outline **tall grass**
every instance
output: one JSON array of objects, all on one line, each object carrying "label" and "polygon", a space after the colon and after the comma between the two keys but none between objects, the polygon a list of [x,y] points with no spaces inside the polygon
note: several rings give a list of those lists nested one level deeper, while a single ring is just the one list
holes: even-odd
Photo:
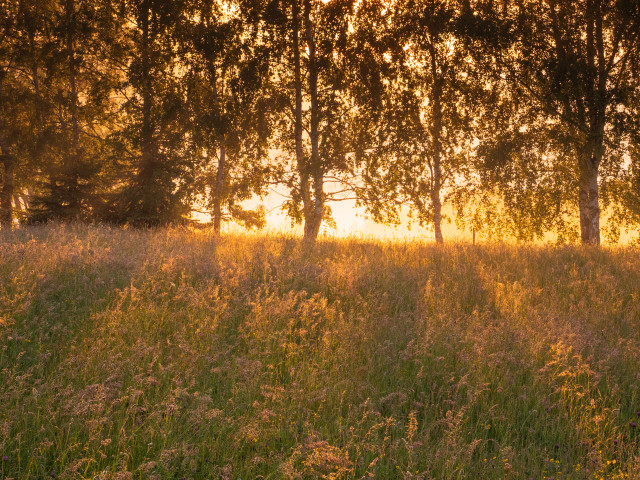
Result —
[{"label": "tall grass", "polygon": [[133,231],[81,226],[45,226],[0,233],[0,478],[132,479],[365,478],[443,479],[640,478],[640,297],[640,259],[638,250],[490,245],[483,246],[382,243],[347,240],[321,241],[312,251],[295,238],[225,236],[221,238],[175,230]]}]

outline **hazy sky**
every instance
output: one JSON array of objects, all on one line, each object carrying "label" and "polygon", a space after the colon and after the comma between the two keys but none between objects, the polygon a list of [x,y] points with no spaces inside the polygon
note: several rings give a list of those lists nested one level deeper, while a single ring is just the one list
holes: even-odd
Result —
[{"label": "hazy sky", "polygon": [[[336,229],[332,228],[323,223],[320,233],[332,236],[369,236],[387,238],[425,237],[429,240],[433,240],[434,235],[432,230],[425,228],[420,228],[415,222],[408,228],[409,220],[407,214],[408,210],[403,213],[402,225],[396,227],[381,225],[370,219],[366,218],[364,208],[355,206],[355,200],[328,203],[333,212],[333,217],[336,223]],[[262,204],[268,212],[267,219],[267,229],[272,230],[302,234],[302,226],[291,227],[291,221],[279,207],[285,199],[282,194],[286,194],[286,188],[281,187],[262,200],[255,199],[244,203],[244,208],[253,208],[257,205]],[[457,229],[453,221],[450,223],[445,220],[442,226],[444,238],[465,237],[464,233]],[[210,221],[208,217],[204,215],[196,216],[203,221]],[[234,231],[238,227],[231,225],[227,227]]]}]

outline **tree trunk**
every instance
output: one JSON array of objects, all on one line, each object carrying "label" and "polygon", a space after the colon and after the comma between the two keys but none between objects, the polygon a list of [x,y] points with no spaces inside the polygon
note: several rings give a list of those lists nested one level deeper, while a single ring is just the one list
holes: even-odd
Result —
[{"label": "tree trunk", "polygon": [[[443,238],[441,228],[441,195],[442,181],[441,161],[442,143],[442,106],[441,102],[442,90],[441,82],[438,71],[436,53],[433,43],[429,43],[429,48],[432,79],[432,116],[433,122],[431,132],[433,153],[433,166],[431,188],[431,198],[433,209],[433,218],[435,237],[436,243],[443,244]],[[433,33],[431,36],[432,42],[435,41]]]},{"label": "tree trunk", "polygon": [[42,104],[40,92],[39,74],[38,65],[38,59],[36,49],[36,32],[35,27],[30,27],[28,32],[29,48],[29,52],[31,63],[30,67],[31,67],[32,80],[34,89],[34,103],[36,119],[36,123],[38,130],[39,140],[42,135],[44,130],[44,121],[42,109]]},{"label": "tree trunk", "polygon": [[78,97],[76,77],[76,64],[74,42],[75,18],[74,4],[73,0],[66,0],[67,34],[66,43],[69,67],[69,85],[70,91],[69,106],[71,117],[72,151],[67,154],[64,174],[69,182],[70,196],[69,214],[73,219],[78,219],[81,214],[81,205],[82,201],[80,197],[78,174],[78,169],[81,163],[81,153],[79,135],[79,129],[77,115]]},{"label": "tree trunk", "polygon": [[433,216],[434,225],[435,239],[437,243],[442,244],[443,242],[443,237],[441,227],[441,221],[442,217],[441,210],[442,206],[441,205],[440,195],[439,191],[433,194],[432,200],[434,213]]},{"label": "tree trunk", "polygon": [[310,102],[310,123],[309,136],[311,147],[310,170],[313,181],[313,200],[309,199],[309,203],[305,207],[305,214],[304,237],[307,241],[315,242],[319,233],[324,211],[324,173],[320,159],[319,144],[319,116],[318,93],[318,68],[316,60],[314,31],[311,16],[311,5],[310,0],[304,0],[304,15],[305,29],[309,60],[308,75]]},{"label": "tree trunk", "polygon": [[13,222],[13,218],[12,199],[14,191],[14,160],[10,152],[8,144],[4,136],[0,136],[0,150],[3,167],[2,189],[0,192],[0,228],[12,228]]},{"label": "tree trunk", "polygon": [[[219,235],[221,230],[222,212],[221,206],[225,183],[226,158],[225,137],[224,132],[219,132],[217,140],[219,145],[219,153],[215,183],[213,187],[213,202],[212,209],[214,234]],[[222,106],[218,94],[217,77],[216,66],[212,61],[209,67],[211,77],[214,106],[214,113],[219,125],[222,117]]]},{"label": "tree trunk", "polygon": [[299,188],[303,206],[304,228],[304,237],[308,239],[310,234],[313,239],[312,232],[307,232],[308,220],[310,217],[309,212],[312,208],[309,181],[309,166],[304,158],[303,139],[302,112],[302,82],[300,52],[300,16],[298,0],[292,0],[292,43],[294,66],[294,82],[295,96],[294,119],[294,131],[295,147],[296,167],[299,178]]},{"label": "tree trunk", "polygon": [[24,212],[24,206],[21,200],[21,198],[19,194],[14,193],[13,196],[13,207],[14,211],[20,212]]},{"label": "tree trunk", "polygon": [[323,185],[324,177],[322,173],[314,174],[313,182],[314,190],[314,199],[311,205],[311,213],[305,218],[304,233],[304,238],[308,241],[315,242],[318,236],[322,222],[324,210],[324,198]]},{"label": "tree trunk", "polygon": [[24,210],[27,211],[31,208],[31,203],[30,203],[32,196],[32,194],[28,189],[26,194],[24,194],[20,195],[20,198],[24,207]]},{"label": "tree trunk", "polygon": [[40,158],[43,152],[45,140],[44,139],[44,124],[43,103],[41,98],[38,63],[38,57],[36,49],[36,34],[37,27],[33,26],[33,22],[29,22],[28,38],[29,42],[29,52],[31,64],[30,66],[34,91],[34,95],[33,99],[34,103],[35,123],[37,131],[37,142],[36,147],[33,152],[32,160],[34,165],[40,164]]},{"label": "tree trunk", "polygon": [[224,186],[224,180],[225,176],[224,173],[226,166],[226,153],[224,145],[220,145],[219,154],[215,186],[214,185],[213,206],[213,219],[214,235],[220,235],[221,229],[221,222],[222,216],[221,209],[222,197]]},{"label": "tree trunk", "polygon": [[150,51],[151,47],[150,16],[149,0],[143,0],[140,5],[138,15],[138,27],[141,31],[140,59],[141,63],[142,116],[141,135],[141,154],[136,182],[139,190],[135,194],[135,203],[130,206],[137,210],[129,213],[135,217],[139,217],[139,222],[145,225],[150,225],[158,223],[161,206],[163,199],[158,197],[162,194],[153,188],[157,169],[157,153],[155,147],[154,133],[155,129],[152,116],[152,105],[153,101],[151,64]]},{"label": "tree trunk", "polygon": [[600,228],[599,221],[600,217],[598,175],[598,162],[594,155],[581,159],[579,194],[579,205],[581,236],[582,244],[596,245],[600,245]]},{"label": "tree trunk", "polygon": [[587,1],[586,12],[586,31],[587,78],[590,94],[587,99],[588,115],[589,138],[585,147],[578,150],[579,174],[579,205],[581,240],[583,244],[594,245],[600,245],[600,224],[599,189],[598,180],[599,166],[604,155],[604,127],[606,119],[606,79],[604,49],[604,40],[602,26],[602,11],[599,2]]},{"label": "tree trunk", "polygon": [[142,88],[142,99],[143,103],[142,108],[143,117],[142,122],[142,166],[143,178],[148,179],[152,176],[153,164],[153,129],[151,113],[152,98],[150,56],[150,33],[149,6],[147,1],[143,1],[141,7],[140,24],[142,31],[141,60]]},{"label": "tree trunk", "polygon": [[433,175],[431,189],[431,198],[433,209],[433,218],[435,237],[436,243],[443,244],[443,238],[441,228],[441,221],[442,217],[441,212],[441,199],[440,195],[442,186],[441,157],[441,137],[442,129],[441,118],[442,114],[440,101],[439,88],[435,86],[434,91],[433,109],[434,111],[434,121],[432,137],[433,145]]},{"label": "tree trunk", "polygon": [[[2,188],[0,191],[0,228],[12,228],[13,221],[12,198],[14,191],[14,159],[11,154],[7,140],[4,134],[5,122],[4,116],[0,115],[0,158],[2,165]],[[4,69],[0,69],[0,107],[4,101],[3,90],[3,82],[7,73]]]}]

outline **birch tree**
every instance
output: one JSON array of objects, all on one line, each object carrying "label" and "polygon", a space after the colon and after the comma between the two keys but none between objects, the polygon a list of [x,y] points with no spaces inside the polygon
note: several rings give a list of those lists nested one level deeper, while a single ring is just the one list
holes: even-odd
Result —
[{"label": "birch tree", "polygon": [[377,220],[384,221],[398,216],[400,207],[408,205],[420,224],[433,225],[436,242],[443,243],[442,227],[442,203],[459,184],[467,163],[472,145],[474,124],[472,115],[478,80],[475,76],[473,60],[464,28],[472,13],[466,2],[446,1],[419,2],[403,0],[381,8],[387,32],[380,32],[393,40],[383,42],[378,61],[382,62],[384,82],[381,113],[377,125],[377,139],[364,155],[364,178],[363,201]]},{"label": "birch tree", "polygon": [[335,185],[346,185],[351,171],[348,155],[350,150],[348,136],[351,115],[345,73],[347,66],[344,53],[349,33],[349,22],[354,13],[355,2],[351,0],[289,0],[271,2],[262,6],[261,17],[264,21],[264,39],[268,43],[274,68],[269,96],[273,99],[273,106],[279,115],[276,127],[278,133],[274,146],[282,152],[279,165],[280,179],[289,189],[291,197],[283,204],[292,221],[304,224],[304,238],[312,243],[316,240],[323,222],[330,218],[330,202],[343,197],[341,188],[331,190],[326,188],[329,181]]},{"label": "birch tree", "polygon": [[211,215],[214,233],[219,235],[223,221],[234,220],[248,226],[264,226],[264,212],[259,208],[252,210],[241,208],[241,202],[266,193],[268,166],[268,142],[271,131],[271,113],[263,89],[269,77],[268,55],[263,46],[256,42],[254,26],[240,17],[240,10],[235,2],[195,1],[185,21],[183,44],[189,55],[188,65],[189,73],[185,81],[188,86],[188,102],[190,113],[190,131],[194,145],[204,157],[202,174],[199,178],[199,188]]},{"label": "birch tree", "polygon": [[[500,51],[496,54],[496,63],[514,91],[512,98],[522,97],[525,101],[520,102],[522,123],[511,130],[515,133],[546,131],[547,146],[534,161],[552,162],[566,166],[565,190],[573,193],[579,215],[581,243],[600,244],[601,189],[620,168],[622,158],[619,149],[625,130],[619,128],[628,114],[627,103],[638,94],[638,82],[631,73],[640,60],[640,30],[638,26],[640,4],[634,1],[618,0],[540,0],[506,1],[487,7],[501,22]],[[527,146],[522,142],[510,155],[520,155]]]}]

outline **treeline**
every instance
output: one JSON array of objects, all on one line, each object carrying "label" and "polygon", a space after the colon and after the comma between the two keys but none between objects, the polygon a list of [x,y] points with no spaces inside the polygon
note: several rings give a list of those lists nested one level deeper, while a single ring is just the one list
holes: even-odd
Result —
[{"label": "treeline", "polygon": [[614,239],[619,230],[640,224],[640,1],[631,0],[0,0],[0,139],[1,157],[0,225],[10,227],[16,218],[25,223],[59,219],[151,226],[185,221],[194,207],[210,213],[216,233],[227,219],[251,226],[264,225],[264,211],[242,209],[243,200],[266,195],[274,185],[290,193],[283,207],[294,222],[303,223],[305,238],[315,240],[323,222],[331,222],[331,202],[354,197],[378,222],[398,222],[400,209],[408,205],[417,222],[433,225],[437,242],[442,240],[443,204],[450,203],[459,222],[528,239],[555,231],[561,238],[599,245],[601,212],[608,212],[607,235]]}]

